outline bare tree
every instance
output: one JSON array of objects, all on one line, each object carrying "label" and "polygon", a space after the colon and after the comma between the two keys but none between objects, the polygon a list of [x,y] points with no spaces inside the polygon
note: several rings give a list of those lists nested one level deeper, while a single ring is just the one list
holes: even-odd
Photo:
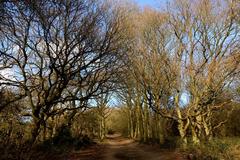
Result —
[{"label": "bare tree", "polygon": [[[77,1],[33,1],[5,2],[8,9],[7,15],[8,19],[2,23],[1,32],[3,38],[1,40],[1,65],[1,86],[12,86],[19,89],[22,96],[26,96],[28,103],[31,109],[34,126],[32,130],[32,142],[35,141],[40,131],[40,126],[44,124],[53,110],[53,106],[60,103],[77,100],[83,102],[100,93],[99,88],[103,87],[110,78],[110,76],[117,67],[118,59],[121,53],[120,46],[124,36],[121,32],[122,28],[120,22],[124,18],[117,9],[108,4],[97,1],[87,1],[79,0]],[[4,76],[3,72],[6,72],[7,67],[11,74],[8,76]]]},{"label": "bare tree", "polygon": [[226,6],[223,4],[218,6],[212,1],[203,1],[198,2],[180,1],[176,3],[177,7],[170,11],[171,18],[170,21],[176,40],[177,48],[182,56],[181,65],[185,67],[183,75],[184,88],[189,92],[190,100],[187,110],[187,119],[190,120],[193,139],[195,143],[199,143],[199,138],[204,135],[209,137],[212,131],[215,127],[211,126],[210,122],[212,111],[220,107],[224,106],[224,104],[215,104],[216,99],[232,81],[237,72],[239,72],[239,50],[238,46],[239,38],[239,27],[235,22],[231,3]]},{"label": "bare tree", "polygon": [[[172,119],[178,123],[178,131],[184,143],[187,143],[187,131],[191,130],[192,139],[194,143],[199,143],[201,138],[211,138],[212,131],[226,122],[223,121],[213,127],[211,123],[212,114],[220,108],[224,107],[227,101],[219,103],[218,99],[222,94],[232,83],[231,83],[239,72],[239,26],[237,23],[235,10],[233,2],[224,3],[220,1],[218,5],[213,1],[204,0],[199,2],[183,0],[181,1],[176,1],[168,7],[166,12],[159,12],[155,10],[145,10],[143,15],[138,14],[134,32],[135,36],[134,42],[129,55],[129,70],[133,76],[134,82],[138,85],[131,85],[131,83],[127,83],[126,87],[134,87],[129,91],[134,91],[135,86],[139,92],[140,91],[145,103],[152,109],[161,116],[157,119],[165,118]],[[189,100],[188,104],[181,105],[182,95],[186,94]]]}]

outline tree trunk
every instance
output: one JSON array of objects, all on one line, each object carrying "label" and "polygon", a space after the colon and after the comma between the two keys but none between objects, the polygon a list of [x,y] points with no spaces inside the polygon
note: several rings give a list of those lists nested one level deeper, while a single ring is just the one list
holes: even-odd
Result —
[{"label": "tree trunk", "polygon": [[192,138],[192,140],[193,144],[198,145],[200,144],[200,140],[197,133],[196,128],[197,127],[191,126]]},{"label": "tree trunk", "polygon": [[32,147],[32,146],[35,142],[39,134],[40,129],[41,125],[41,120],[37,118],[34,118],[34,125],[31,132],[31,138],[29,142],[30,142],[30,146]]},{"label": "tree trunk", "polygon": [[181,111],[179,105],[179,93],[177,93],[175,97],[176,113],[177,113],[178,121],[177,119],[178,125],[178,129],[182,143],[182,147],[185,148],[187,147],[187,139],[186,134],[189,124],[189,119],[187,119],[187,123],[185,125],[184,123]]}]

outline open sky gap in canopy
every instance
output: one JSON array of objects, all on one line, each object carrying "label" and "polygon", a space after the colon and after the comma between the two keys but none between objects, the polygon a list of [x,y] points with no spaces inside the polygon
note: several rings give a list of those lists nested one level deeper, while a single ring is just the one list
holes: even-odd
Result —
[{"label": "open sky gap in canopy", "polygon": [[137,3],[142,7],[149,6],[155,8],[157,8],[164,7],[167,3],[168,2],[171,0],[135,0],[136,4]]}]

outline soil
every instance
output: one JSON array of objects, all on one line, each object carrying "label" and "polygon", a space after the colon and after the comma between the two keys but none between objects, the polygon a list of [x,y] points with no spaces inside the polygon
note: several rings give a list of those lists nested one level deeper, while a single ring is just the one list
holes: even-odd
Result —
[{"label": "soil", "polygon": [[120,134],[114,134],[116,135],[111,135],[107,136],[107,140],[102,143],[98,145],[93,146],[87,149],[71,153],[66,159],[73,160],[184,160],[183,155],[180,154],[177,150],[173,150],[161,149],[159,146],[155,145],[148,145],[140,144],[130,139],[122,137]]}]

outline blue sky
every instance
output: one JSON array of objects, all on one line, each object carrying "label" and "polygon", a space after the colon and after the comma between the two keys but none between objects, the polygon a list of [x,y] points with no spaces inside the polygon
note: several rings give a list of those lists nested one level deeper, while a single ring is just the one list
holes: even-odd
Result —
[{"label": "blue sky", "polygon": [[144,6],[145,5],[151,5],[151,6],[155,4],[156,2],[156,0],[136,0],[137,4],[138,2],[139,4]]},{"label": "blue sky", "polygon": [[156,8],[164,6],[168,0],[135,0],[136,2],[142,6],[150,6]]}]

